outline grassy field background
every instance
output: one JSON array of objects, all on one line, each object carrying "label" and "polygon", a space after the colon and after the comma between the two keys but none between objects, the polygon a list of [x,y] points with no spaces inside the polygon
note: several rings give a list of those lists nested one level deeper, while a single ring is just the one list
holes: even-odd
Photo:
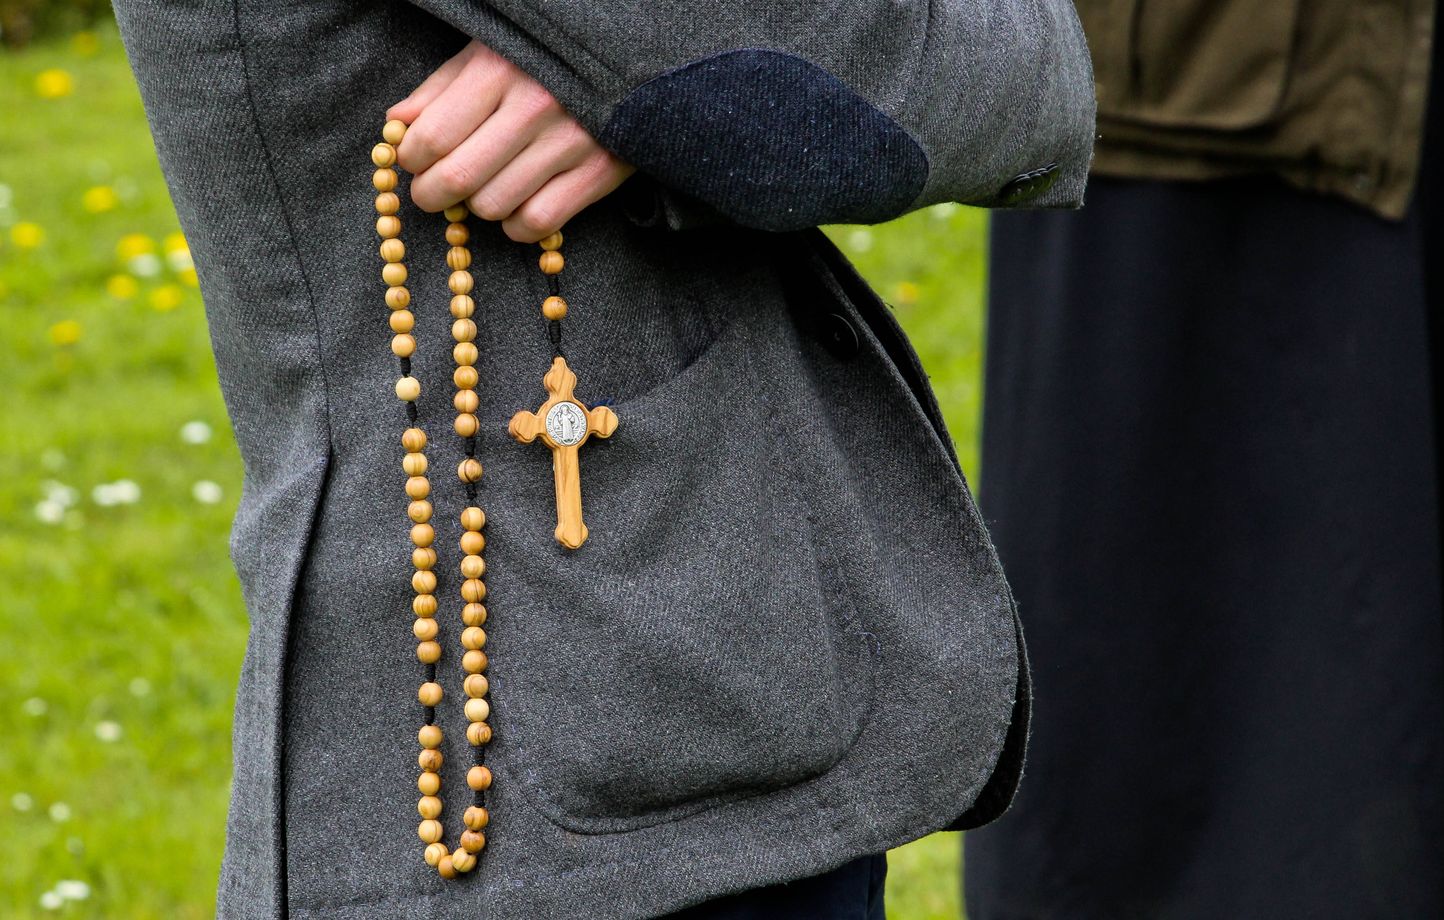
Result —
[{"label": "grassy field background", "polygon": [[[0,916],[12,920],[31,917],[198,918],[213,916],[230,766],[230,709],[247,629],[239,589],[226,553],[242,470],[221,401],[193,267],[159,172],[139,98],[113,27],[0,54],[0,107],[6,126],[0,148],[0,384],[0,739]],[[930,371],[968,472],[976,470],[984,220],[981,212],[942,206],[878,227],[837,227],[829,230],[898,313]],[[959,917],[958,836],[938,835],[893,852],[890,861],[888,916],[900,920],[955,920]]]}]

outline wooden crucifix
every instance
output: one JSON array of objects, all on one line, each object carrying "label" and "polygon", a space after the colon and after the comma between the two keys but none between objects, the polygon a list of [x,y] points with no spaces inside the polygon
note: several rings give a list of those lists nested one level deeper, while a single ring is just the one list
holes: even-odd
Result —
[{"label": "wooden crucifix", "polygon": [[557,356],[542,381],[550,397],[536,412],[518,411],[509,422],[509,433],[521,443],[529,443],[538,438],[552,451],[558,520],[554,537],[569,549],[578,549],[588,537],[588,530],[582,518],[578,448],[591,436],[609,437],[618,427],[617,415],[607,406],[588,408],[573,396],[577,378],[562,356]]}]

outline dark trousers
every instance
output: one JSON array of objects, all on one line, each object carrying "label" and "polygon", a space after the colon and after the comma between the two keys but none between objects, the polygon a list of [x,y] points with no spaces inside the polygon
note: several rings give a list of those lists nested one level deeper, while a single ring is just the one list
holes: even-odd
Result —
[{"label": "dark trousers", "polygon": [[667,916],[664,920],[884,920],[884,883],[887,867],[885,854],[876,854],[854,860],[826,873],[788,883],[755,889],[708,902]]}]

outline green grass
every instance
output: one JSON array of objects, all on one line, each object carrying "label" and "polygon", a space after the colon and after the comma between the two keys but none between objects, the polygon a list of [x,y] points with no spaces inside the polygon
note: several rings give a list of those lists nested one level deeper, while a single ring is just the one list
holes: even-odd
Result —
[{"label": "green grass", "polygon": [[[0,55],[0,105],[8,124],[0,151],[0,333],[5,345],[0,406],[0,845],[0,917],[198,918],[212,916],[228,789],[230,710],[246,632],[243,604],[226,550],[242,470],[218,390],[200,299],[182,255],[165,251],[179,229],[160,174],[138,96],[113,27],[95,33]],[[923,354],[968,470],[974,470],[980,348],[983,215],[962,208],[939,208],[875,228],[831,228],[834,236],[897,311]],[[892,853],[888,916],[905,920],[958,918],[958,837],[938,834]],[[84,882],[89,892],[46,909],[62,879]],[[180,436],[186,424],[212,436],[198,443]]]}]

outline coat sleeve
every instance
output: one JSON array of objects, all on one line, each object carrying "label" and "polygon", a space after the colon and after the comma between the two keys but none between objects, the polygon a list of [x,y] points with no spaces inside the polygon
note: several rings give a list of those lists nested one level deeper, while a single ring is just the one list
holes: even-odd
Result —
[{"label": "coat sleeve", "polygon": [[771,0],[763,4],[723,0],[615,0],[411,0],[494,50],[537,78],[606,147],[638,168],[652,185],[727,219],[759,229],[790,230],[826,223],[877,223],[934,203],[949,201],[988,207],[1079,207],[1092,152],[1095,110],[1089,53],[1070,0]]}]

